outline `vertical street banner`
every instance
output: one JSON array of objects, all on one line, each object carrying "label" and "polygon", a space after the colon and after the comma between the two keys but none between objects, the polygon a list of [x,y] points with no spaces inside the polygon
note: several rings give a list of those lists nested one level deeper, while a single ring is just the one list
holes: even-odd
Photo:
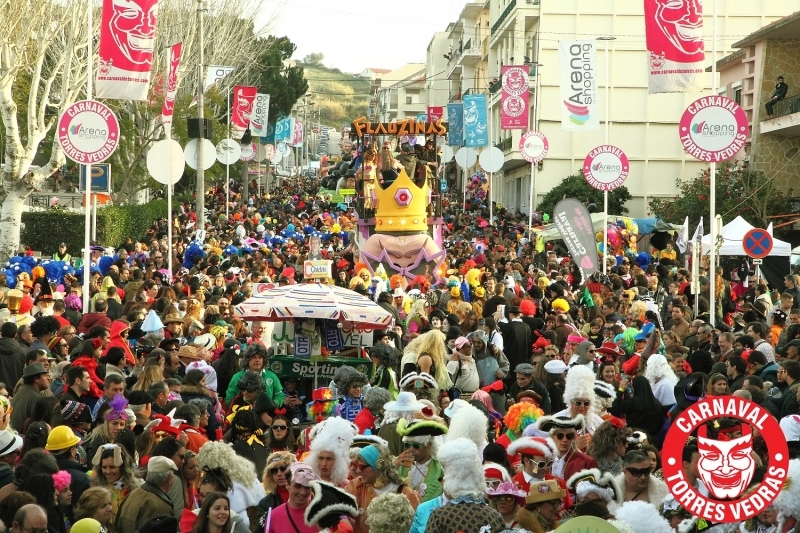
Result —
[{"label": "vertical street banner", "polygon": [[649,94],[672,92],[701,92],[703,88],[703,78],[705,55],[703,29],[703,16],[701,0],[683,0],[679,2],[663,0],[644,0],[644,9],[646,40],[648,54],[648,82]]},{"label": "vertical street banner", "polygon": [[304,125],[302,121],[294,121],[292,136],[290,144],[293,146],[298,147],[302,146],[303,142],[304,134]]},{"label": "vertical street banner", "polygon": [[591,217],[586,207],[576,199],[564,199],[557,204],[553,211],[553,220],[574,261],[582,270],[586,278],[599,269],[599,262],[594,230]]},{"label": "vertical street banner", "polygon": [[485,94],[472,94],[464,97],[463,103],[464,107],[463,118],[465,139],[467,147],[481,147],[489,145],[489,138],[487,112],[487,100]]},{"label": "vertical street banner", "polygon": [[[205,94],[209,88],[229,75],[234,69],[234,67],[228,66],[217,66],[213,65],[208,67],[203,87],[203,93]],[[197,104],[197,97],[196,93],[193,99],[189,106],[190,108]]]},{"label": "vertical street banner", "polygon": [[257,91],[257,87],[251,86],[235,86],[232,95],[232,109],[230,112],[231,134],[233,139],[241,139],[244,133],[249,126]]},{"label": "vertical street banner", "polygon": [[449,146],[462,146],[464,142],[463,104],[459,103],[452,103],[447,105],[448,128],[447,141]]},{"label": "vertical street banner", "polygon": [[275,144],[275,134],[276,126],[274,122],[272,123],[267,123],[264,132],[260,137],[260,141],[262,145],[271,144]]},{"label": "vertical street banner", "polygon": [[280,142],[290,141],[292,139],[293,131],[293,121],[291,117],[285,117],[278,120],[275,125],[274,141],[277,143]]},{"label": "vertical street banner", "polygon": [[562,130],[567,131],[586,131],[599,129],[600,125],[597,95],[596,40],[582,40],[580,41],[559,41],[559,62]]},{"label": "vertical street banner", "polygon": [[444,113],[444,106],[427,106],[427,123],[436,123],[439,119],[443,117]]},{"label": "vertical street banner", "polygon": [[174,104],[178,86],[178,71],[180,63],[182,48],[182,43],[178,43],[170,47],[168,71],[167,76],[165,94],[162,110],[162,122],[167,138],[171,138],[171,128],[174,111]]},{"label": "vertical street banner", "polygon": [[502,66],[501,71],[501,128],[506,130],[517,129],[528,130],[529,80],[529,65],[523,65],[519,66]]},{"label": "vertical street banner", "polygon": [[102,98],[133,100],[146,100],[149,86],[157,20],[158,0],[103,0],[99,46],[99,61],[96,80],[96,98]]},{"label": "vertical street banner", "polygon": [[258,93],[257,92],[250,121],[250,130],[253,137],[261,137],[266,136],[269,114],[269,110],[270,94]]}]

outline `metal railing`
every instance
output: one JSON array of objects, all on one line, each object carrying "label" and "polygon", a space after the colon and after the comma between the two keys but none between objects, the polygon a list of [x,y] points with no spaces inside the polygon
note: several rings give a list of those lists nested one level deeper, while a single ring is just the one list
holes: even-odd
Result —
[{"label": "metal railing", "polygon": [[800,112],[800,93],[776,102],[773,108],[773,117],[783,116]]},{"label": "metal railing", "polygon": [[497,144],[497,148],[498,148],[505,153],[506,152],[510,151],[512,146],[512,137],[510,136],[502,140]]},{"label": "metal railing", "polygon": [[58,205],[64,207],[82,209],[82,205],[84,198],[82,195],[72,196],[68,196],[65,194],[60,194],[54,193],[52,194],[33,194],[26,199],[25,204],[31,207],[47,208],[51,207],[51,199],[58,198]]},{"label": "metal railing", "polygon": [[513,10],[516,5],[516,0],[512,0],[506,8],[491,27],[491,35],[494,35],[498,28],[502,25],[505,20]]}]

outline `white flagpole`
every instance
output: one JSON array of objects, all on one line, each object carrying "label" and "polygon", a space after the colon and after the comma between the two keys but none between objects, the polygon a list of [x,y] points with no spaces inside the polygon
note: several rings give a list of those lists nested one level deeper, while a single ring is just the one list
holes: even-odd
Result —
[{"label": "white flagpole", "polygon": [[[90,251],[91,219],[91,164],[84,165],[84,173],[85,177],[84,188],[84,207],[85,223],[83,264],[83,312],[88,314],[90,294],[89,285],[91,256]],[[92,100],[93,94],[93,67],[92,63],[93,59],[93,4],[92,0],[87,0],[88,5],[87,22],[88,26],[87,41],[87,100]]]},{"label": "white flagpole", "polygon": [[[167,262],[169,271],[171,276],[173,272],[173,252],[172,233],[173,229],[172,224],[172,203],[173,185],[168,183],[167,188],[167,218],[168,258]],[[171,66],[171,59],[172,47],[168,47],[166,55],[167,59],[166,63],[167,67],[167,75],[165,79],[165,83],[164,94],[166,99],[169,88],[169,70]],[[171,139],[171,127],[169,128],[165,128],[166,138]],[[173,117],[174,115],[174,106],[173,108]],[[174,119],[170,116],[170,120]]]},{"label": "white flagpole", "polygon": [[[709,284],[709,315],[712,326],[716,323],[715,304],[716,250],[716,208],[715,204],[716,200],[715,188],[716,176],[716,163],[712,161],[710,167],[710,177],[709,181],[710,187],[710,249],[709,274],[708,272]],[[717,81],[717,13],[718,1],[714,0],[713,7],[713,31],[712,54],[712,95],[716,95],[718,90]]]},{"label": "white flagpole", "polygon": [[[226,159],[226,171],[225,194],[225,204],[226,222],[229,217],[229,204],[230,196],[229,187],[230,183],[229,172],[230,166],[227,162],[227,156]],[[227,138],[229,139],[231,135],[231,129],[230,125],[231,121],[231,111],[230,104],[231,106],[230,91],[230,83],[228,83],[227,98],[228,115],[227,120],[228,123],[227,128]]]}]

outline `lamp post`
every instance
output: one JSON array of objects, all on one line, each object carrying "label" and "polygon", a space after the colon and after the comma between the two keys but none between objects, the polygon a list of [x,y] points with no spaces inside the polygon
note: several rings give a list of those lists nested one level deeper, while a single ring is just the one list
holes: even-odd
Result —
[{"label": "lamp post", "polygon": [[[606,78],[605,91],[606,95],[605,110],[605,137],[604,144],[609,144],[610,124],[610,83],[611,76],[609,64],[609,42],[617,39],[613,36],[601,36],[596,38],[599,41],[605,41],[605,68]],[[608,228],[607,224],[608,212],[608,191],[604,189],[604,208],[603,229],[604,241],[603,248],[604,252],[603,257],[603,275],[607,274],[608,240]]]}]

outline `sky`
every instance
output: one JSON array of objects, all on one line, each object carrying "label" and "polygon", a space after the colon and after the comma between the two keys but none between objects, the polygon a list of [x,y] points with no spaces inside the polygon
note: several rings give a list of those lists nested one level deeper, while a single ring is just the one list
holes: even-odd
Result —
[{"label": "sky", "polygon": [[324,53],[324,64],[329,67],[338,68],[344,72],[357,73],[368,67],[395,69],[407,63],[425,63],[426,50],[435,32],[445,31],[449,22],[455,22],[467,0],[349,0],[345,2],[333,2],[329,0],[270,0],[260,14],[262,25],[272,18],[270,34],[287,37],[298,46],[294,59],[301,59],[311,53]]}]

